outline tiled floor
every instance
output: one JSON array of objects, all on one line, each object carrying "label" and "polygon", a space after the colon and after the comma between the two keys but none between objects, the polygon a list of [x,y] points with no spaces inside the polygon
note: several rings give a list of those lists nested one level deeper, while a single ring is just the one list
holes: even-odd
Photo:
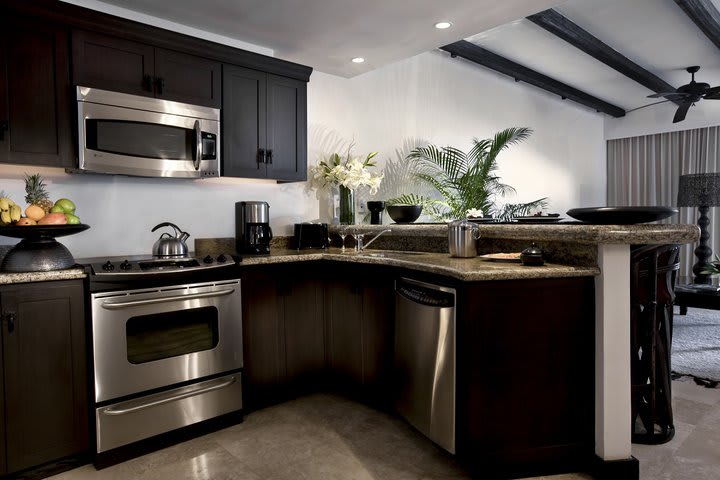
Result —
[{"label": "tiled floor", "polygon": [[[244,423],[99,471],[89,465],[51,478],[55,480],[290,480],[445,480],[470,478],[454,461],[452,457],[439,450],[400,420],[343,398],[329,395],[313,395],[247,415]],[[657,446],[633,445],[633,453],[641,462],[641,479],[701,480],[720,479],[720,389],[706,389],[688,381],[674,381],[675,424],[677,431],[675,439],[668,444]],[[591,478],[580,473],[548,477],[554,480],[586,480]]]}]

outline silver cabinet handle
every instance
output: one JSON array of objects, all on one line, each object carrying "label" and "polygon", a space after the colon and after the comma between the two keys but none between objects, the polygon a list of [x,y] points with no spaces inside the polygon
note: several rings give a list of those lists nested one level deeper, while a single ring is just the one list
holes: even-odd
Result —
[{"label": "silver cabinet handle", "polygon": [[102,307],[109,310],[114,310],[138,306],[182,300],[195,299],[202,298],[217,297],[231,294],[235,292],[235,288],[230,288],[228,289],[220,289],[212,292],[198,293],[183,295],[175,295],[141,300],[121,301],[106,301],[102,303]]},{"label": "silver cabinet handle", "polygon": [[[220,389],[227,387],[235,383],[237,379],[236,375],[220,383],[177,394],[169,393],[166,396],[143,403],[136,404],[137,401],[131,401],[120,404],[103,411],[102,413],[108,415],[121,415],[133,413],[138,411],[190,397]],[[132,405],[137,404],[123,408],[122,405]]]},{"label": "silver cabinet handle", "polygon": [[201,158],[202,158],[202,134],[199,120],[195,120],[194,127],[196,139],[196,153],[194,161],[194,167],[196,171],[199,170]]}]

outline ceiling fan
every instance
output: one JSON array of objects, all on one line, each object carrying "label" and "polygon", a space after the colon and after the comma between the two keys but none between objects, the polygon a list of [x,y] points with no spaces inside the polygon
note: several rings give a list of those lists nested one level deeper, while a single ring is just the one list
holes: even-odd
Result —
[{"label": "ceiling fan", "polygon": [[673,119],[673,124],[684,120],[689,109],[693,105],[698,101],[702,99],[713,100],[720,100],[720,86],[710,87],[710,84],[695,81],[694,74],[700,70],[700,66],[691,66],[686,69],[691,75],[691,82],[685,85],[680,86],[673,92],[663,92],[650,95],[647,98],[658,98],[663,97],[670,101],[676,102],[679,105]]}]

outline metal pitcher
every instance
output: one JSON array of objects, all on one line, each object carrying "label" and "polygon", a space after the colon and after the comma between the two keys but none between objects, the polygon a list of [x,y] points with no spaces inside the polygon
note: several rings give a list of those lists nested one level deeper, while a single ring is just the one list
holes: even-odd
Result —
[{"label": "metal pitcher", "polygon": [[477,247],[476,242],[480,237],[480,233],[479,226],[470,222],[466,219],[462,219],[451,222],[448,227],[448,234],[449,250],[451,257],[472,258],[477,256]]}]

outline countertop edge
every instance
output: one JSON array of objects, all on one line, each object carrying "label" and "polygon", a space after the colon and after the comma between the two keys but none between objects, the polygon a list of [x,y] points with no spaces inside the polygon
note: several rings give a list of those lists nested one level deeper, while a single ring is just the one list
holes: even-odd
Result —
[{"label": "countertop edge", "polygon": [[[511,223],[509,224],[478,224],[481,239],[485,238],[545,241],[551,240],[558,241],[597,244],[646,244],[693,243],[699,239],[699,228],[693,224],[649,224],[615,225],[567,224],[558,223],[552,224],[529,224]],[[433,237],[447,237],[448,224],[411,224],[369,225],[353,225],[365,233],[376,233],[382,230],[390,229],[386,236]],[[347,226],[331,225],[328,230],[334,235]]]},{"label": "countertop edge", "polygon": [[[265,256],[245,256],[240,264],[241,268],[253,266],[323,260],[360,264],[390,266],[437,274],[464,281],[507,280],[596,276],[600,274],[600,269],[595,267],[548,264],[541,266],[524,266],[518,263],[503,263],[487,262],[476,257],[467,259],[452,258],[447,254],[421,252],[406,259],[372,255],[387,253],[382,251],[371,251],[363,254],[341,253],[339,249],[331,249],[331,252],[318,252],[306,253],[293,250],[285,251],[277,251]],[[388,252],[392,255],[398,252]]]},{"label": "countertop edge", "polygon": [[37,272],[24,272],[12,273],[6,272],[0,273],[0,285],[4,285],[24,283],[52,281],[64,280],[81,279],[85,278],[86,274],[84,269],[79,267],[69,269]]}]

